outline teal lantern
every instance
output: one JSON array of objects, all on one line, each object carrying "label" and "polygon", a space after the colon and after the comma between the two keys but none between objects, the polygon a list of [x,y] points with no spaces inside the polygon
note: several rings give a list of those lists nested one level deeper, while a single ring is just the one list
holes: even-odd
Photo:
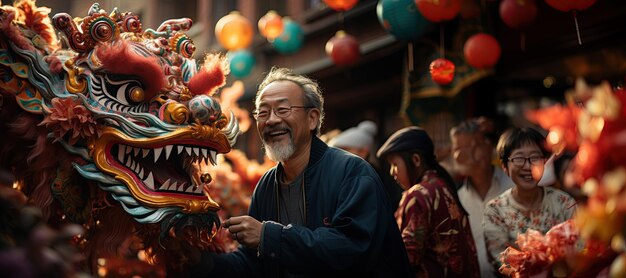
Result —
[{"label": "teal lantern", "polygon": [[380,0],[377,5],[377,16],[381,25],[382,25],[385,30],[400,40],[409,41],[413,41],[423,34],[429,23],[418,10],[414,0]]},{"label": "teal lantern", "polygon": [[277,52],[284,54],[291,54],[296,52],[302,47],[304,39],[304,35],[302,29],[297,22],[295,22],[285,16],[283,19],[283,32],[271,43]]},{"label": "teal lantern", "polygon": [[233,52],[229,52],[228,56],[230,63],[230,74],[236,78],[244,78],[250,74],[255,64],[255,59],[253,55],[250,51],[246,50],[240,50]]}]

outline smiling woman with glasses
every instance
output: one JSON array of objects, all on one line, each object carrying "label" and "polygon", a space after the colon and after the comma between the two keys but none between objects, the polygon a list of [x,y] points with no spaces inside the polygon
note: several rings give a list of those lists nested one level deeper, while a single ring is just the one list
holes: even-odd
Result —
[{"label": "smiling woman with glasses", "polygon": [[527,162],[531,165],[537,166],[538,165],[543,165],[545,162],[545,157],[536,155],[537,156],[523,157],[513,157],[508,159],[509,162],[518,167],[522,167]]},{"label": "smiling woman with glasses", "polygon": [[483,222],[485,241],[490,261],[495,269],[505,273],[507,267],[502,265],[498,256],[509,246],[519,249],[516,242],[518,235],[532,229],[545,234],[550,228],[571,218],[575,210],[575,200],[563,191],[550,187],[538,186],[544,170],[544,165],[549,153],[544,149],[545,137],[537,130],[530,128],[511,128],[503,133],[497,145],[497,152],[500,159],[502,168],[513,181],[515,186],[489,202],[485,208]]}]

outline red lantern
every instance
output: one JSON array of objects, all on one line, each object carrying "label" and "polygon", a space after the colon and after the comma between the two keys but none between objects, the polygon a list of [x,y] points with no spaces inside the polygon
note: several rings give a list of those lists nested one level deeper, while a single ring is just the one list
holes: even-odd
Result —
[{"label": "red lantern", "polygon": [[432,22],[440,22],[450,20],[456,17],[460,10],[460,0],[415,0],[418,9],[424,17],[428,20]]},{"label": "red lantern", "polygon": [[535,20],[537,13],[537,8],[534,0],[503,0],[500,5],[499,11],[502,20],[505,24],[511,28],[515,29],[519,29],[525,27],[529,25]]},{"label": "red lantern", "polygon": [[215,30],[216,37],[219,43],[225,48],[231,51],[246,48],[251,44],[254,33],[252,26],[249,20],[236,11],[234,11],[223,17],[216,23]]},{"label": "red lantern", "polygon": [[493,67],[497,62],[501,53],[501,48],[497,40],[493,36],[483,33],[479,33],[472,36],[465,42],[464,49],[464,55],[466,60],[472,67],[480,69]]},{"label": "red lantern", "polygon": [[324,0],[325,3],[331,8],[339,12],[343,12],[351,9],[358,1],[359,0]]},{"label": "red lantern", "polygon": [[276,11],[270,10],[264,16],[259,19],[258,23],[258,27],[261,34],[269,40],[273,40],[281,34],[283,30],[283,22],[281,17]]},{"label": "red lantern", "polygon": [[455,71],[455,65],[450,61],[444,58],[439,58],[430,63],[430,72],[432,80],[436,83],[440,85],[447,85],[451,83],[454,77]]},{"label": "red lantern", "polygon": [[326,43],[325,49],[327,54],[333,61],[337,65],[350,65],[355,63],[359,60],[360,56],[359,44],[356,38],[348,34],[345,31],[341,30]]},{"label": "red lantern", "polygon": [[594,4],[597,0],[545,0],[547,4],[556,9],[560,11],[567,12],[574,10],[578,11],[587,9],[588,8]]}]

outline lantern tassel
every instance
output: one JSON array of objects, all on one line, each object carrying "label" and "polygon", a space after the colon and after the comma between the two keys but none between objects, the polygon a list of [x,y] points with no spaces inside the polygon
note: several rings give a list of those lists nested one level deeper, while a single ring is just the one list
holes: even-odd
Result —
[{"label": "lantern tassel", "polygon": [[525,40],[526,42],[525,37],[525,32],[521,32],[520,35],[520,47],[523,53],[526,49],[525,48],[526,45]]},{"label": "lantern tassel", "polygon": [[440,49],[441,57],[444,58],[445,58],[445,45],[444,47],[445,41],[445,32],[443,24],[440,24]]},{"label": "lantern tassel", "polygon": [[577,14],[575,10],[574,9],[573,13],[575,25],[577,37],[579,45],[583,45],[582,44],[580,33],[577,17]]},{"label": "lantern tassel", "polygon": [[413,72],[414,70],[413,50],[413,46],[412,42],[409,42],[408,45],[408,66],[409,72]]}]

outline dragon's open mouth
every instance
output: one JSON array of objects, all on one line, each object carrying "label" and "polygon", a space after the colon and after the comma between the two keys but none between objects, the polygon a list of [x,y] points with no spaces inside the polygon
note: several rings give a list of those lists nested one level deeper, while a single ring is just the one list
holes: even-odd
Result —
[{"label": "dragon's open mouth", "polygon": [[96,166],[103,172],[122,182],[129,190],[133,198],[146,206],[159,208],[168,207],[180,207],[186,213],[204,213],[210,210],[217,211],[219,206],[206,191],[211,183],[210,176],[202,172],[208,165],[215,164],[217,154],[230,152],[230,146],[226,136],[213,127],[193,126],[179,129],[159,137],[137,139],[129,137],[115,129],[110,127],[104,128],[101,135],[98,139],[91,142],[92,152]]},{"label": "dragon's open mouth", "polygon": [[111,147],[111,152],[117,160],[119,164],[125,166],[125,171],[135,176],[141,180],[146,189],[163,194],[171,193],[186,194],[204,196],[203,191],[203,183],[200,179],[200,173],[196,164],[202,162],[215,165],[217,152],[216,150],[206,147],[173,144],[155,148],[137,147],[121,144],[116,144]]}]

